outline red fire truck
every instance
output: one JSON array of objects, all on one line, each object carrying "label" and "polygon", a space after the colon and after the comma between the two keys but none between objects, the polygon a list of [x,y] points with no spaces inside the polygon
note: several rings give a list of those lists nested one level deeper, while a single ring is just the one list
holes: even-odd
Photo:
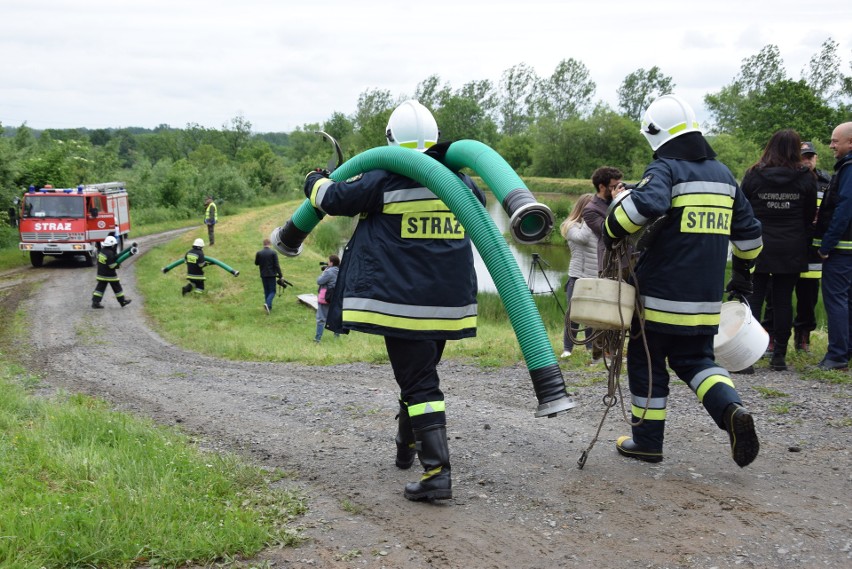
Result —
[{"label": "red fire truck", "polygon": [[34,267],[42,266],[45,256],[84,256],[86,266],[94,266],[100,243],[109,235],[113,235],[119,242],[117,250],[121,250],[130,230],[129,205],[127,191],[123,182],[110,182],[97,184],[80,185],[75,188],[59,189],[48,185],[39,189],[32,186],[22,195],[19,227],[20,249],[29,252],[31,263]]}]

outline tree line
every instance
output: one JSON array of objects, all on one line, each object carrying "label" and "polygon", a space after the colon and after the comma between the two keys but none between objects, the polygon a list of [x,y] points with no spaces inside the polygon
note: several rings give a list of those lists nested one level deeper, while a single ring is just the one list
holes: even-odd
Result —
[{"label": "tree line", "polygon": [[[636,70],[625,77],[617,91],[617,109],[595,99],[596,85],[584,63],[572,58],[561,61],[550,76],[541,77],[528,65],[521,63],[504,71],[499,81],[474,80],[456,89],[435,74],[418,83],[414,93],[395,94],[381,88],[362,91],[351,115],[335,111],[321,124],[306,124],[288,133],[255,133],[246,117],[237,116],[217,130],[190,123],[181,129],[162,124],[155,128],[33,130],[26,125],[0,127],[0,198],[7,202],[30,185],[65,187],[112,180],[128,182],[136,220],[155,221],[197,217],[201,196],[212,193],[226,210],[230,204],[249,205],[299,197],[305,172],[326,163],[332,152],[327,142],[313,131],[324,130],[339,140],[347,157],[386,143],[384,133],[389,115],[399,102],[413,96],[432,110],[441,130],[441,140],[475,139],[493,147],[521,176],[588,179],[598,165],[621,167],[627,180],[639,179],[652,154],[637,127],[642,111],[658,96],[678,90],[674,79],[657,67]],[[852,74],[844,73],[838,44],[829,37],[795,80],[788,75],[777,45],[768,45],[744,61],[730,83],[703,98],[711,117],[703,127],[719,157],[738,177],[755,161],[772,133],[781,128],[795,128],[805,140],[812,140],[819,150],[821,167],[829,170],[832,160],[827,144],[832,128],[852,115]]]}]

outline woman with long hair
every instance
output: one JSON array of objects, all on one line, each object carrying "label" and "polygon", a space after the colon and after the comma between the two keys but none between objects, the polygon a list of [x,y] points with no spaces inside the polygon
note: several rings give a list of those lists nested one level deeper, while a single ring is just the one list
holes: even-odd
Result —
[{"label": "woman with long hair", "polygon": [[[589,226],[584,221],[582,215],[584,209],[594,196],[591,192],[580,196],[575,203],[570,213],[560,226],[560,231],[567,243],[570,251],[569,276],[565,286],[566,299],[569,308],[575,282],[579,278],[594,278],[598,276],[597,250],[598,244],[598,238]],[[571,355],[573,346],[572,337],[576,338],[579,331],[579,324],[568,320],[567,312],[563,334],[563,352],[560,357],[565,358]],[[594,330],[587,327],[584,332],[585,344],[588,349],[592,350],[592,344],[588,340]]]},{"label": "woman with long hair", "polygon": [[817,177],[802,161],[800,135],[792,129],[782,129],[773,134],[758,161],[746,171],[742,184],[742,190],[751,203],[755,216],[762,224],[763,248],[756,260],[753,279],[754,289],[748,300],[754,317],[760,321],[764,302],[769,294],[772,305],[772,330],[768,331],[775,341],[769,368],[775,371],[787,370],[786,355],[793,321],[792,304],[793,292],[800,273],[807,270],[809,249],[813,232],[813,224],[817,207]]}]

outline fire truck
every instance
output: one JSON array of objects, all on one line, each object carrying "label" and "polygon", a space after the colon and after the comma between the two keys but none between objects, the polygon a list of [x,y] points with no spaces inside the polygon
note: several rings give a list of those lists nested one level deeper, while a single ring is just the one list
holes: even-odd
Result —
[{"label": "fire truck", "polygon": [[108,235],[112,235],[119,241],[117,250],[121,251],[130,231],[129,205],[127,192],[124,182],[109,182],[62,189],[47,185],[42,188],[31,187],[23,194],[20,204],[19,249],[29,252],[31,264],[35,267],[41,267],[45,256],[83,256],[86,266],[94,266],[100,245]]}]

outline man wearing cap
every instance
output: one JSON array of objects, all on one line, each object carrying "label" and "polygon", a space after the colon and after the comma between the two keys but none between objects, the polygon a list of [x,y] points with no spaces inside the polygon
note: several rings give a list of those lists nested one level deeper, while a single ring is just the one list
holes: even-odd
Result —
[{"label": "man wearing cap", "polygon": [[205,200],[205,204],[206,208],[205,213],[204,222],[207,226],[208,230],[208,241],[209,245],[213,246],[215,241],[214,236],[214,227],[218,220],[218,214],[217,207],[213,199],[213,197],[208,195]]},{"label": "man wearing cap", "polygon": [[[816,329],[817,324],[815,310],[819,295],[820,279],[822,275],[822,260],[816,252],[816,248],[812,248],[809,254],[808,265],[808,271],[801,273],[795,289],[796,301],[796,311],[793,324],[794,330],[794,346],[797,351],[809,351],[810,337],[810,332]],[[831,177],[827,172],[816,168],[817,160],[817,152],[812,142],[806,141],[801,145],[802,163],[810,168],[817,177],[818,183],[817,206],[821,203],[825,191],[828,187]]]},{"label": "man wearing cap", "polygon": [[834,174],[825,193],[817,215],[815,246],[823,264],[822,293],[827,317],[828,337],[828,350],[818,367],[824,370],[847,370],[850,357],[850,310],[849,303],[852,298],[852,166],[852,122],[846,122],[837,126],[832,133],[830,146],[835,156]]}]

